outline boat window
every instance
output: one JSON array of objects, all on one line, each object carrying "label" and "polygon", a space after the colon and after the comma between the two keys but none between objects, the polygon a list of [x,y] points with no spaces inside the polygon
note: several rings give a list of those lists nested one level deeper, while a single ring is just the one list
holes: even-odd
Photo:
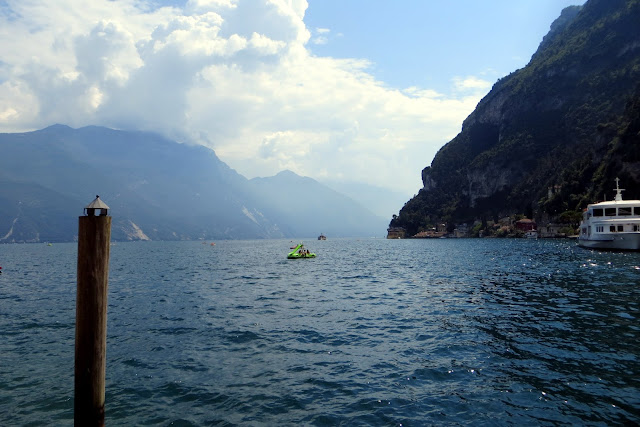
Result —
[{"label": "boat window", "polygon": [[613,225],[611,225],[610,228],[610,232],[616,232],[616,227]]},{"label": "boat window", "polygon": [[622,225],[618,225],[617,227],[617,231],[619,232],[623,232],[624,230],[624,226]]},{"label": "boat window", "polygon": [[628,216],[632,215],[632,207],[622,207],[618,208],[618,216]]},{"label": "boat window", "polygon": [[604,233],[604,226],[596,226],[596,232],[602,233],[603,231]]},{"label": "boat window", "polygon": [[636,232],[640,231],[639,230],[639,226],[638,225],[634,225],[633,227],[633,231]]},{"label": "boat window", "polygon": [[640,206],[637,206],[633,207],[633,214],[636,215],[640,215]]},{"label": "boat window", "polygon": [[613,208],[605,208],[605,216],[616,216],[616,209],[615,207]]},{"label": "boat window", "polygon": [[594,208],[593,211],[593,216],[595,217],[599,217],[603,216],[603,209],[601,208]]}]

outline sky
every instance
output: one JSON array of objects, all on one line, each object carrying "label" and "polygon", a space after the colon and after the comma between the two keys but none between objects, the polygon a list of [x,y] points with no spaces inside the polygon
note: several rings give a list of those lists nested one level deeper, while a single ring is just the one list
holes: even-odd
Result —
[{"label": "sky", "polygon": [[220,159],[247,178],[271,176],[285,169],[318,180],[357,182],[390,189],[411,197],[422,187],[420,170],[429,165],[438,150],[461,131],[462,123],[498,79],[526,65],[562,8],[585,0],[285,0],[41,0],[0,0],[0,132],[34,131],[59,122],[75,128],[96,124],[118,129],[153,131],[184,143],[199,144],[212,148]]}]

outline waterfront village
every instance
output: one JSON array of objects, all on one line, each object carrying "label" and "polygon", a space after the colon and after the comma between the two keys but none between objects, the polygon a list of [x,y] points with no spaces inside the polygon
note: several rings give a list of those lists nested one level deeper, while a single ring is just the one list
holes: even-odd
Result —
[{"label": "waterfront village", "polygon": [[484,237],[503,238],[509,237],[514,238],[574,238],[577,234],[576,228],[571,224],[550,222],[546,216],[542,220],[540,226],[533,220],[521,215],[515,215],[495,221],[486,221],[476,220],[472,225],[464,224],[458,224],[452,229],[445,223],[440,223],[436,226],[409,236],[403,227],[388,227],[387,239],[422,238],[464,238],[473,237],[480,238]]}]

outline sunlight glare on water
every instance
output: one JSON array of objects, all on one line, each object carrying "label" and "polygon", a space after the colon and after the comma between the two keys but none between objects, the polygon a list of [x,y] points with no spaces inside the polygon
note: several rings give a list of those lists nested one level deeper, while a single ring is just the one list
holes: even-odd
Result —
[{"label": "sunlight glare on water", "polygon": [[[567,240],[438,239],[434,240],[332,239],[305,242],[317,259],[286,260],[292,241],[218,241],[215,246],[198,242],[150,242],[118,243],[111,247],[108,322],[106,421],[112,425],[168,424],[281,425],[409,425],[632,424],[640,422],[638,303],[640,254],[586,251]],[[76,277],[76,246],[72,244],[0,246],[0,425],[40,423],[73,424],[73,373]]]}]

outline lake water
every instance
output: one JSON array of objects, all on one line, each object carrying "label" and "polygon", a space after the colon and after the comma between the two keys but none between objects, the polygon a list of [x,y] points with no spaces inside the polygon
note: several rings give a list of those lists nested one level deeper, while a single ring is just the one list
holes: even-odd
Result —
[{"label": "lake water", "polygon": [[[567,240],[465,239],[403,240],[330,238],[325,241],[306,240],[307,247],[318,255],[315,259],[286,260],[290,240],[195,242],[149,242],[117,243],[111,247],[107,344],[106,421],[108,425],[365,425],[399,426],[448,425],[616,425],[640,423],[640,254],[588,251]],[[0,425],[69,425],[73,424],[74,342],[77,244],[0,244]]]}]

